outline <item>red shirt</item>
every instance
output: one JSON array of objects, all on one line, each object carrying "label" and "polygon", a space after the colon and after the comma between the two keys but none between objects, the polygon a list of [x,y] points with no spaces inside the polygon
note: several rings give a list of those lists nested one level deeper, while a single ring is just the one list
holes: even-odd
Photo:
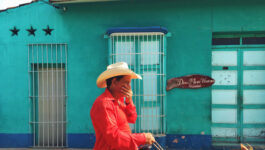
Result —
[{"label": "red shirt", "polygon": [[120,102],[115,101],[113,97],[107,88],[106,88],[105,92],[98,97],[95,101],[91,109],[90,114],[95,131],[96,135],[96,142],[93,150],[137,150],[139,145],[142,145],[146,143],[146,141],[144,133],[131,133],[131,131],[128,123],[135,123],[137,117],[136,108],[132,101],[129,105],[124,105],[123,98],[119,99]]}]

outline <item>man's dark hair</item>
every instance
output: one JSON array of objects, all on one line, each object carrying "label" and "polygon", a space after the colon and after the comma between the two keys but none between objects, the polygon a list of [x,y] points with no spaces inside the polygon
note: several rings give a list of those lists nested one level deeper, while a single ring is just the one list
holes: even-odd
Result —
[{"label": "man's dark hair", "polygon": [[108,89],[111,85],[113,79],[116,78],[117,81],[118,79],[118,81],[124,77],[124,75],[119,75],[121,76],[117,76],[107,79],[106,81],[107,87]]}]

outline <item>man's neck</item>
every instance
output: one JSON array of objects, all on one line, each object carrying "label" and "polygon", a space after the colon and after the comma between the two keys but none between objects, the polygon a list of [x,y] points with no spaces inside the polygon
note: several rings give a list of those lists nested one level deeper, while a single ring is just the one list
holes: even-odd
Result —
[{"label": "man's neck", "polygon": [[110,88],[108,88],[109,91],[115,100],[118,100],[119,99],[116,93]]}]

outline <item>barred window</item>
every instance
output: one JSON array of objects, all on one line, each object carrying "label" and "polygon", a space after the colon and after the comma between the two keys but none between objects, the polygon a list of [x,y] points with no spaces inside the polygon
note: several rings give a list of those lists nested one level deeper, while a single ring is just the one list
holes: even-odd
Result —
[{"label": "barred window", "polygon": [[28,44],[28,60],[29,82],[29,100],[31,108],[30,111],[30,127],[32,134],[33,143],[32,147],[38,147],[45,148],[52,147],[61,148],[67,146],[66,131],[66,119],[67,79],[67,44]]},{"label": "barred window", "polygon": [[164,54],[165,46],[165,33],[161,32],[135,32],[127,33],[129,32],[120,33],[122,32],[116,33],[114,32],[109,35],[109,51],[110,57],[109,62],[110,64],[122,61],[128,63],[130,69],[139,74],[143,77],[143,80],[132,80],[131,86],[134,94],[133,97],[134,104],[136,105],[138,117],[135,124],[129,124],[133,132],[151,132],[156,135],[165,134],[165,111],[164,107],[165,103],[165,60],[165,52]]}]

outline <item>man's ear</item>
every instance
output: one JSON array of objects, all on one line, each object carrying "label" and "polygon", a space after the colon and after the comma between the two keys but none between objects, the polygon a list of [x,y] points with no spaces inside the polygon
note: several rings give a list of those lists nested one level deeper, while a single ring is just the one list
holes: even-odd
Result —
[{"label": "man's ear", "polygon": [[116,86],[117,80],[116,78],[113,78],[111,82],[113,82],[111,84],[112,86]]}]

